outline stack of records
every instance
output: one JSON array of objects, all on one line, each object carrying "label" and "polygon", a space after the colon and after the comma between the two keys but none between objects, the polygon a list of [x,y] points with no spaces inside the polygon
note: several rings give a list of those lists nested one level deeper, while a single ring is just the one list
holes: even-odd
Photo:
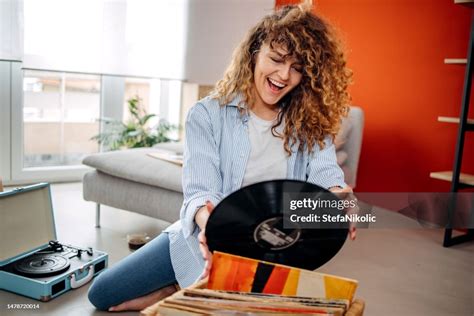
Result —
[{"label": "stack of records", "polygon": [[184,289],[163,300],[141,313],[145,315],[161,315],[165,316],[178,315],[293,315],[297,314],[312,315],[346,315],[352,301],[357,285],[357,281],[350,279],[282,265],[221,253],[216,251],[213,255],[213,264],[208,281],[195,288]]},{"label": "stack of records", "polygon": [[284,297],[277,295],[272,295],[219,291],[204,289],[185,289],[162,302],[158,308],[159,315],[252,315],[289,315],[294,314],[317,315],[343,315],[347,309],[348,305],[347,300],[335,300],[299,297]]}]

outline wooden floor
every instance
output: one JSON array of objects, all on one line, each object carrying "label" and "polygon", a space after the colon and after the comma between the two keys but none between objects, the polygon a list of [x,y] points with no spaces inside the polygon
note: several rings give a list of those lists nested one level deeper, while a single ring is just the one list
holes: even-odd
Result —
[{"label": "wooden floor", "polygon": [[[367,304],[366,315],[370,316],[413,315],[443,316],[447,315],[466,316],[474,316],[474,243],[467,243],[450,248],[441,247],[443,234],[442,230],[420,229],[358,229],[356,242],[347,241],[340,253],[328,263],[318,270],[360,280],[356,296],[365,299]],[[84,246],[90,246],[109,253],[109,266],[130,253],[126,240],[126,234],[134,232],[145,232],[154,237],[164,228],[163,222],[136,214],[103,206],[102,217],[102,226],[99,230],[94,227],[95,207],[93,203],[83,201],[80,182],[69,184],[56,184],[52,186],[58,239],[62,242]],[[42,303],[4,291],[0,291],[0,315],[111,315],[108,313],[96,311],[87,299],[88,284],[80,288],[66,293],[47,303]],[[7,305],[15,303],[39,303],[39,310],[7,310]],[[139,313],[120,313],[120,315],[136,315]]]}]

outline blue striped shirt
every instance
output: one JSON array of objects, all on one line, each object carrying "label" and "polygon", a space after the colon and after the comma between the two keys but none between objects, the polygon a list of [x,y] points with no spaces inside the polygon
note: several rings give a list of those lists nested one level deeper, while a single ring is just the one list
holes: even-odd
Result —
[{"label": "blue striped shirt", "polygon": [[[207,97],[201,100],[190,109],[186,121],[186,132],[184,153],[183,176],[182,180],[183,186],[184,201],[180,212],[180,220],[165,230],[169,233],[170,245],[170,254],[177,281],[181,287],[187,287],[197,280],[204,268],[204,261],[200,252],[197,237],[200,230],[194,219],[197,210],[209,200],[215,205],[226,196],[240,188],[242,183],[251,148],[247,131],[249,118],[247,114],[241,115],[237,107],[242,97],[238,96],[225,106],[219,106],[218,100]],[[294,144],[291,148],[292,153],[288,160],[287,169],[287,178],[310,182],[325,188],[336,186],[345,187],[344,175],[337,163],[335,149],[329,136],[325,140],[326,147],[321,151],[317,145],[311,153],[298,151],[298,144]]]}]

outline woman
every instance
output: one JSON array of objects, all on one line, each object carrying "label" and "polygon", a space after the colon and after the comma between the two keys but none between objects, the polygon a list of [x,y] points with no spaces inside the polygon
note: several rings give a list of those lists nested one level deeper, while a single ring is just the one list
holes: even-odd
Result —
[{"label": "woman", "polygon": [[328,24],[311,13],[311,7],[289,6],[267,16],[250,31],[234,53],[231,64],[212,95],[198,102],[189,112],[186,122],[186,138],[183,177],[184,202],[180,212],[180,220],[151,242],[97,277],[89,292],[89,299],[99,309],[112,311],[139,310],[174,292],[176,282],[183,288],[209,273],[211,258],[204,235],[205,226],[210,212],[217,203],[230,193],[246,185],[265,180],[285,178],[307,181],[333,191],[351,191],[344,182],[344,176],[336,161],[333,139],[339,129],[341,118],[347,114],[349,97],[346,91],[351,75],[346,67],[343,53]]}]

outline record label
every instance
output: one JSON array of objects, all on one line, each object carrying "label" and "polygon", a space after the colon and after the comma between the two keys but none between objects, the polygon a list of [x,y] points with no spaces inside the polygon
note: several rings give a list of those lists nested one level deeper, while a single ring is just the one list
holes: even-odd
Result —
[{"label": "record label", "polygon": [[256,243],[265,249],[276,250],[280,250],[289,247],[300,239],[301,231],[299,228],[291,229],[283,229],[283,221],[281,217],[274,217],[264,221],[259,225],[257,227],[254,232],[254,239]]}]

